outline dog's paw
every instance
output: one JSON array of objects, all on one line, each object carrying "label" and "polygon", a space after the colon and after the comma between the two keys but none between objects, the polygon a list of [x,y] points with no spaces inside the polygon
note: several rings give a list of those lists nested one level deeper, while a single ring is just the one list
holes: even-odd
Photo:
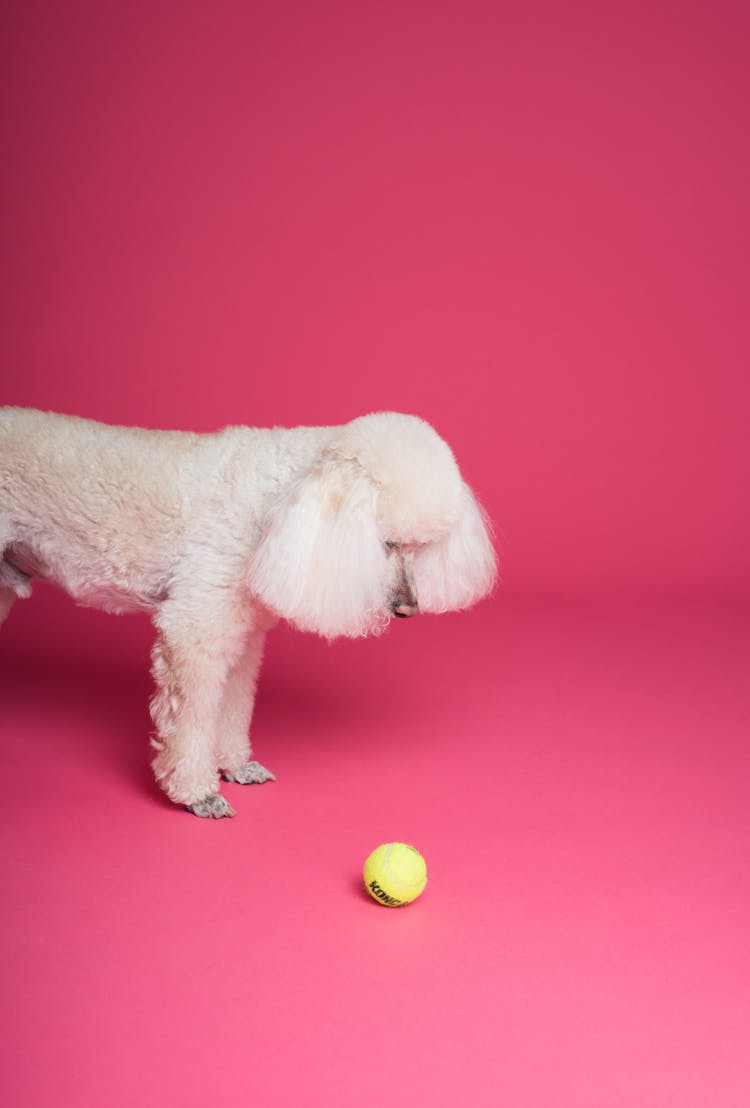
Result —
[{"label": "dog's paw", "polygon": [[236,813],[223,796],[217,794],[208,797],[201,801],[187,806],[188,810],[200,818],[213,819],[219,819],[227,817],[234,817]]},{"label": "dog's paw", "polygon": [[223,771],[222,775],[225,781],[238,783],[244,785],[263,783],[267,781],[275,781],[276,778],[274,774],[259,763],[255,761],[251,761],[243,764],[235,770],[231,771]]}]

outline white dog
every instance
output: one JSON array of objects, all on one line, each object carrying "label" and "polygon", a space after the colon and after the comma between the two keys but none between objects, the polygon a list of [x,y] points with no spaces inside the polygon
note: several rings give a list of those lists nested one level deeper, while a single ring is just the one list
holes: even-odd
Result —
[{"label": "white dog", "polygon": [[159,633],[153,652],[155,776],[169,797],[201,817],[219,818],[236,814],[219,792],[220,777],[245,784],[262,782],[274,776],[251,758],[249,728],[265,634],[278,616],[325,637],[364,635],[382,630],[391,617],[464,608],[491,591],[497,567],[485,517],[461,475],[448,445],[421,418],[395,413],[369,414],[340,427],[255,429],[233,426],[210,435],[126,428],[50,413],[7,407],[0,410],[0,623],[17,597],[28,597],[33,576],[56,582],[78,602],[115,612],[149,610]]}]

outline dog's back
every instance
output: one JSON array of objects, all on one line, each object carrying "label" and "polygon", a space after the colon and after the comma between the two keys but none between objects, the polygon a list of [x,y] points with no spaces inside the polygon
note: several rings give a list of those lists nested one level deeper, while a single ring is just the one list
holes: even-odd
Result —
[{"label": "dog's back", "polygon": [[0,583],[21,595],[27,595],[29,578],[36,575],[57,582],[80,601],[117,610],[148,605],[159,592],[185,513],[185,496],[189,496],[191,460],[201,449],[201,436],[175,431],[157,431],[111,426],[73,416],[16,408],[0,408]]}]

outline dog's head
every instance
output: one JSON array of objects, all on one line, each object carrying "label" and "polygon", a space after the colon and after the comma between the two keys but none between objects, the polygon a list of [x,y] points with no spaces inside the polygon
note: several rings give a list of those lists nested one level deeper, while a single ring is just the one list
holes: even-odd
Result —
[{"label": "dog's head", "polygon": [[250,587],[268,608],[302,628],[329,637],[363,635],[381,630],[393,615],[404,617],[420,611],[441,612],[468,607],[491,590],[496,576],[496,561],[485,516],[461,476],[449,447],[428,424],[416,417],[392,413],[379,413],[359,418],[339,429],[308,471],[272,510],[251,567]]}]

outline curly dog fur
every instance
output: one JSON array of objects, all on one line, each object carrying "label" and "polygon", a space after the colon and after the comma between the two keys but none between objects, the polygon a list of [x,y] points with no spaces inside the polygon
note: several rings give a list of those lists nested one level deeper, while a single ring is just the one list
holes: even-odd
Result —
[{"label": "curly dog fur", "polygon": [[153,654],[154,775],[170,798],[201,816],[216,818],[235,814],[219,792],[220,776],[247,784],[274,776],[251,758],[249,729],[265,634],[278,617],[328,638],[379,633],[392,617],[465,608],[492,590],[497,566],[485,516],[461,475],[449,447],[424,420],[399,413],[371,413],[342,426],[260,429],[232,426],[211,435],[115,427],[75,417],[16,408],[0,408],[0,623],[17,597],[29,597],[33,576],[55,582],[79,602],[112,611],[149,610],[158,632]]}]

